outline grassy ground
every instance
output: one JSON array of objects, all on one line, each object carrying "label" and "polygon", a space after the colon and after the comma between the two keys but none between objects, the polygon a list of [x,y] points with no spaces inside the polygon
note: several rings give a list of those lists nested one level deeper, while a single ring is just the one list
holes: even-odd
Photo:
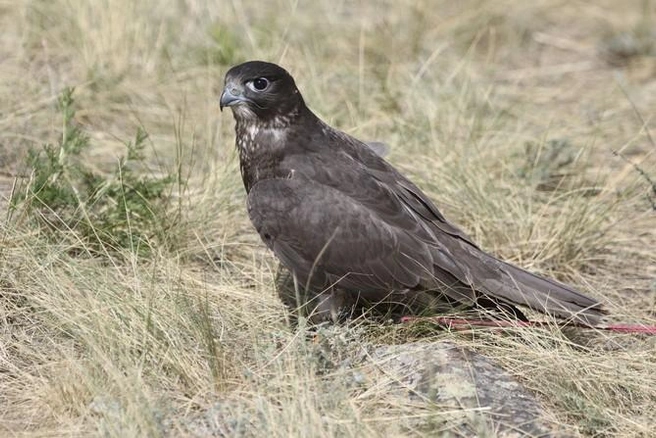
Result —
[{"label": "grassy ground", "polygon": [[[0,254],[0,432],[3,436],[188,436],[226,427],[257,436],[432,436],[432,425],[441,424],[440,408],[413,405],[388,391],[384,377],[368,374],[364,386],[346,378],[343,369],[325,366],[325,353],[338,361],[369,345],[417,338],[413,330],[396,327],[375,328],[361,322],[327,331],[330,352],[306,340],[304,329],[291,330],[272,286],[276,264],[248,224],[233,145],[232,116],[218,113],[218,97],[226,68],[241,61],[259,58],[281,63],[292,72],[311,107],[328,122],[363,139],[386,141],[391,147],[390,160],[414,180],[483,247],[518,264],[571,283],[606,303],[613,321],[656,324],[656,187],[656,100],[656,3],[652,1],[430,1],[340,2],[160,1],[4,0],[0,3],[0,187],[5,197],[25,199],[3,218]],[[512,337],[490,334],[474,338],[455,334],[423,333],[423,338],[449,338],[494,358],[542,399],[552,420],[573,436],[649,436],[656,428],[656,339],[597,333],[580,346],[555,330]],[[28,150],[60,142],[69,146],[87,135],[89,143],[61,169],[45,176],[60,203],[44,205],[31,190],[38,176],[26,163]],[[138,208],[126,215],[126,187],[168,176],[164,192],[133,201]],[[150,135],[133,164],[120,162],[140,126]],[[66,86],[74,86],[74,117],[66,124],[56,102]]]}]

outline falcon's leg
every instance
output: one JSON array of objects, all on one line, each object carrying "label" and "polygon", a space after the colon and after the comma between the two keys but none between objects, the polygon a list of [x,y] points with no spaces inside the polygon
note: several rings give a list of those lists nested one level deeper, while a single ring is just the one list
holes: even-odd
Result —
[{"label": "falcon's leg", "polygon": [[327,321],[338,322],[343,309],[345,305],[345,297],[343,292],[335,289],[336,288],[330,288],[330,289],[319,294],[314,297],[311,303],[307,303],[313,308],[308,317],[315,324]]},{"label": "falcon's leg", "polygon": [[282,265],[279,265],[275,280],[276,289],[281,300],[288,308],[291,312],[294,319],[299,316],[308,317],[311,322],[316,324],[327,321],[337,322],[340,318],[346,304],[346,292],[331,288],[322,291],[310,290],[306,290],[296,276]]}]

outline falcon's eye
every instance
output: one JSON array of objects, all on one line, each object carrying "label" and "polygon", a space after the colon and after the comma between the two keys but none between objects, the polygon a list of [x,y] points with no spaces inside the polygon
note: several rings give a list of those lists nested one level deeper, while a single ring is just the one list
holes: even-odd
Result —
[{"label": "falcon's eye", "polygon": [[248,82],[247,85],[250,88],[254,91],[263,91],[269,87],[270,81],[264,77],[261,77],[254,80]]}]

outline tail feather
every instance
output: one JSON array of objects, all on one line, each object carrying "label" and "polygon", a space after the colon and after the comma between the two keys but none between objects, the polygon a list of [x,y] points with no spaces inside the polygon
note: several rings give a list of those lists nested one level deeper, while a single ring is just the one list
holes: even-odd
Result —
[{"label": "tail feather", "polygon": [[584,324],[597,325],[606,312],[602,307],[601,303],[560,282],[539,276],[505,262],[501,262],[501,271],[512,280],[510,285],[506,283],[497,293],[502,296],[518,297],[521,301],[516,304],[523,304],[535,310],[551,314]]},{"label": "tail feather", "polygon": [[480,293],[488,295],[492,298],[514,304],[526,306],[534,310],[568,319],[574,322],[591,325],[597,325],[606,312],[600,302],[581,293],[571,287],[560,282],[542,277],[498,259],[476,248],[470,246],[462,242],[456,252],[458,263],[464,272],[469,273],[464,280]]}]

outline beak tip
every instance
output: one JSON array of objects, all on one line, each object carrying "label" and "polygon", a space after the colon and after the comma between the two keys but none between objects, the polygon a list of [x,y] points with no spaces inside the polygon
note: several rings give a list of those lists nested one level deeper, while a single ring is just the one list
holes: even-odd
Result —
[{"label": "beak tip", "polygon": [[243,95],[241,89],[235,89],[231,90],[227,88],[221,94],[219,102],[220,106],[220,110],[222,111],[224,107],[233,106],[240,103],[248,101]]}]

